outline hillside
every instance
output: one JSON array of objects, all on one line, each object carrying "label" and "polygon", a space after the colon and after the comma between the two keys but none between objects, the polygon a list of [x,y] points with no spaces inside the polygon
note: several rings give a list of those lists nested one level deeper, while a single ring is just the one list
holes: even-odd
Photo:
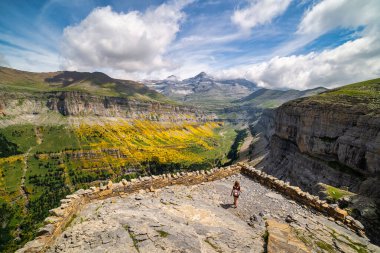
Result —
[{"label": "hillside", "polygon": [[251,93],[247,96],[224,104],[224,106],[217,108],[215,108],[215,112],[218,114],[219,118],[228,120],[234,122],[247,122],[251,125],[260,119],[263,111],[270,109],[274,109],[287,102],[301,97],[306,97],[325,92],[328,89],[321,87],[319,88],[311,89],[302,91],[296,90],[274,90],[262,88]]},{"label": "hillside", "polygon": [[238,100],[233,102],[254,107],[265,108],[273,108],[277,107],[286,102],[292,100],[302,97],[306,97],[318,94],[326,91],[328,89],[321,87],[312,89],[300,91],[301,90],[275,90],[267,89],[263,88],[254,92],[247,96]]},{"label": "hillside", "polygon": [[231,125],[215,121],[215,115],[206,113],[196,108],[175,103],[140,83],[113,79],[101,73],[58,72],[54,73],[32,73],[2,68],[0,78],[0,208],[1,217],[0,238],[0,251],[12,252],[35,235],[36,229],[47,215],[49,210],[58,205],[61,198],[79,188],[87,188],[95,184],[103,183],[110,179],[134,178],[140,176],[158,174],[162,172],[203,169],[222,164],[229,161],[226,157],[237,134]]},{"label": "hillside", "polygon": [[43,73],[37,73],[22,71],[4,67],[0,67],[0,87],[2,91],[38,92],[71,91],[77,91],[99,96],[120,97],[133,98],[133,99],[153,101],[163,101],[168,102],[168,99],[151,89],[140,83],[134,81],[114,79],[101,72],[84,72],[66,71]]},{"label": "hillside", "polygon": [[380,206],[379,174],[380,162],[380,78],[345,86],[310,97],[297,99],[284,104],[277,109],[274,115],[274,133],[271,138],[270,149],[270,155],[263,165],[263,169],[269,173],[292,183],[312,193],[320,194],[329,200],[347,208],[350,214],[361,221],[366,228],[370,237],[374,242],[378,243],[380,218],[379,214]]}]

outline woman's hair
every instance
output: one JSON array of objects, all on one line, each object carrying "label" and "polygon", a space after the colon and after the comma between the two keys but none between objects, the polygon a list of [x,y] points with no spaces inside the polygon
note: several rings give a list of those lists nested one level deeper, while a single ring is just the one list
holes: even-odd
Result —
[{"label": "woman's hair", "polygon": [[240,185],[238,181],[236,181],[235,180],[234,187],[240,187]]}]

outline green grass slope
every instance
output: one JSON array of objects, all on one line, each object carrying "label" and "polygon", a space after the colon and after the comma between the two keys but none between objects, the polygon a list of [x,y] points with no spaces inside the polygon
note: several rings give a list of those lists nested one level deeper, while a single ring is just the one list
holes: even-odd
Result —
[{"label": "green grass slope", "polygon": [[235,105],[236,104],[248,105],[252,107],[263,108],[275,108],[288,101],[296,99],[302,97],[306,97],[321,93],[328,90],[322,87],[301,91],[297,90],[273,90],[264,88],[254,92],[247,96],[239,100],[234,101]]},{"label": "green grass slope", "polygon": [[310,97],[304,100],[305,103],[309,103],[313,101],[317,102],[328,103],[340,104],[345,105],[352,105],[365,107],[369,111],[380,111],[380,78],[374,79],[365,81],[351,84],[341,87],[327,91],[315,96]]},{"label": "green grass slope", "polygon": [[65,71],[56,72],[38,73],[17,70],[0,66],[0,90],[6,91],[39,92],[64,91],[78,91],[100,96],[125,97],[141,100],[157,101],[169,103],[174,103],[164,96],[142,84],[134,81],[115,79],[110,77],[103,73],[99,72],[95,72],[91,73],[87,72]]}]

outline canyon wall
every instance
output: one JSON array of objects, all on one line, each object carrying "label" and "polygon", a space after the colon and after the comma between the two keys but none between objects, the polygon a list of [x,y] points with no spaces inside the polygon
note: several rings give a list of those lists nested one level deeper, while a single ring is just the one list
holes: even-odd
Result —
[{"label": "canyon wall", "polygon": [[84,92],[74,91],[70,92],[64,91],[58,92],[35,93],[15,92],[10,93],[4,92],[0,95],[0,114],[9,118],[16,118],[23,115],[32,118],[37,118],[44,114],[51,116],[55,113],[63,116],[86,117],[117,117],[129,119],[144,119],[158,121],[204,121],[216,119],[215,115],[207,114],[200,110],[190,106],[184,106],[167,102],[160,102],[145,100],[139,100],[120,97],[95,96]]},{"label": "canyon wall", "polygon": [[364,180],[371,180],[379,174],[380,170],[380,115],[369,113],[364,108],[329,104],[299,104],[295,100],[282,106],[276,111],[275,122],[275,130],[271,142],[271,154],[265,170],[281,178],[288,178],[293,180],[301,187],[313,191],[313,187],[317,182],[322,182],[339,187],[345,186],[354,192],[359,192],[372,197],[380,197],[379,191],[367,189],[363,185]]},{"label": "canyon wall", "polygon": [[378,231],[376,227],[380,224],[380,191],[379,187],[380,181],[380,115],[379,111],[363,104],[354,102],[344,103],[342,101],[328,102],[315,99],[299,99],[287,103],[276,109],[274,131],[270,145],[270,153],[264,164],[263,171],[296,185],[304,190],[317,195],[320,190],[318,183],[324,183],[335,187],[347,189],[355,194],[349,207],[353,210],[353,214],[366,226],[373,239],[378,238]]}]

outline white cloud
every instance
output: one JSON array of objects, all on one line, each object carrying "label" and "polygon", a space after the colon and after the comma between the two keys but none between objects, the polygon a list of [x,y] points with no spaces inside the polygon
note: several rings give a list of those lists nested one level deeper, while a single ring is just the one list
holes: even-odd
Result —
[{"label": "white cloud", "polygon": [[369,25],[373,25],[374,23],[378,23],[380,6],[380,1],[376,0],[368,0],[364,1],[360,0],[326,0],[319,3],[305,13],[297,32],[300,34],[305,34],[317,36],[324,34],[326,32],[338,27],[351,28],[355,28],[359,26]]},{"label": "white cloud", "polygon": [[291,1],[292,0],[250,0],[247,8],[236,10],[231,18],[232,22],[234,23],[244,30],[248,31],[256,26],[271,22],[275,18],[283,13],[287,8]]},{"label": "white cloud", "polygon": [[365,1],[353,0],[326,0],[317,4],[305,13],[299,25],[297,33],[299,36],[296,40],[300,41],[308,36],[316,38],[336,28],[344,28],[353,29],[364,26],[364,30],[359,33],[359,38],[347,42],[335,48],[323,50],[322,52],[312,52],[307,54],[284,56],[276,56],[269,60],[262,63],[255,64],[219,71],[218,75],[232,77],[243,76],[249,79],[257,82],[261,86],[273,88],[285,88],[305,89],[319,86],[334,87],[352,82],[364,80],[380,76],[380,31],[380,11],[380,1],[374,0]]},{"label": "white cloud", "polygon": [[116,13],[109,7],[98,8],[94,10],[83,20],[79,24],[65,28],[63,35],[63,41],[62,52],[64,60],[63,67],[67,69],[81,70],[98,68],[109,68],[131,72],[137,71],[148,72],[168,66],[169,62],[164,59],[164,55],[169,45],[173,42],[180,27],[180,23],[184,18],[184,13],[180,10],[191,1],[174,1],[168,4],[163,4],[154,9],[150,8],[145,12],[132,11],[127,13]]}]

